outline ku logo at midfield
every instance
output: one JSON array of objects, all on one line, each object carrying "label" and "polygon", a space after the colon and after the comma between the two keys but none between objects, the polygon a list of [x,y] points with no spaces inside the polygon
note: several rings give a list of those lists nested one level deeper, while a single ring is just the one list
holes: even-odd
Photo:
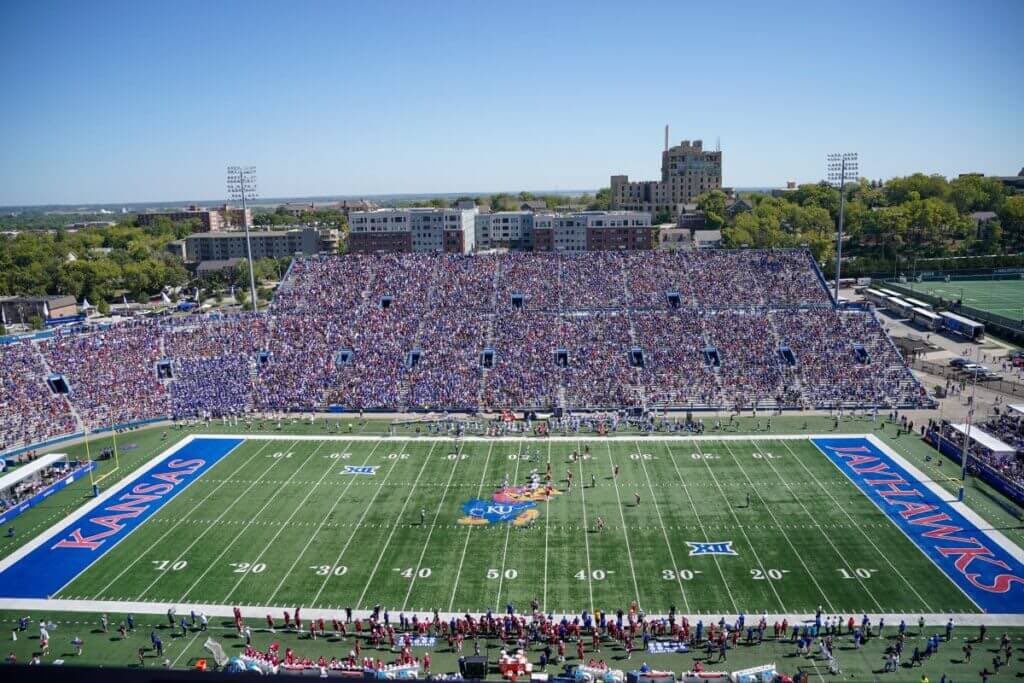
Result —
[{"label": "ku logo at midfield", "polygon": [[735,556],[739,554],[732,549],[732,541],[723,541],[719,542],[686,542],[690,549],[689,556],[712,555],[720,555]]},{"label": "ku logo at midfield", "polygon": [[462,509],[464,516],[457,521],[460,525],[483,525],[509,523],[516,527],[528,525],[539,517],[538,502],[549,500],[562,492],[550,487],[503,487],[494,493],[491,500],[472,499],[463,504]]}]

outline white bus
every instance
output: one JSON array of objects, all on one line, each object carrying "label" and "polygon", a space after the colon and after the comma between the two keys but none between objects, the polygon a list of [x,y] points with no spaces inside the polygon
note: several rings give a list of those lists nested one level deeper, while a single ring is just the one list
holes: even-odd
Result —
[{"label": "white bus", "polygon": [[943,321],[942,317],[930,310],[920,307],[915,307],[912,312],[911,319],[915,323],[933,331],[937,331],[942,327]]}]

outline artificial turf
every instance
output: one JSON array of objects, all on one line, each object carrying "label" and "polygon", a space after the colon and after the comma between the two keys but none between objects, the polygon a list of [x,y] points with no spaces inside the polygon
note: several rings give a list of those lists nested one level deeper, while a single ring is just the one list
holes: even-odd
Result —
[{"label": "artificial turf", "polygon": [[[626,608],[634,601],[647,612],[666,613],[671,607],[688,614],[811,613],[820,605],[828,613],[892,612],[899,613],[974,612],[974,605],[808,441],[763,438],[735,441],[696,441],[639,437],[634,440],[539,441],[348,440],[343,436],[330,440],[248,440],[53,597],[57,598],[262,606],[273,612],[289,606],[364,610],[381,603],[396,612],[503,610],[508,603],[522,610],[536,599],[545,611],[560,613]],[[537,518],[525,528],[506,523],[471,526],[459,524],[467,500],[488,499],[505,481],[523,484],[531,470],[545,471],[550,459],[557,495],[536,504]],[[731,541],[735,555],[690,556],[688,542]],[[344,473],[346,465],[377,467],[373,476]],[[573,471],[574,486],[567,491],[567,471]]]},{"label": "artificial turf", "polygon": [[1024,320],[1024,280],[973,280],[942,282],[909,282],[901,285],[907,288],[940,297],[948,301],[962,300],[963,305],[982,310],[1016,320]]}]

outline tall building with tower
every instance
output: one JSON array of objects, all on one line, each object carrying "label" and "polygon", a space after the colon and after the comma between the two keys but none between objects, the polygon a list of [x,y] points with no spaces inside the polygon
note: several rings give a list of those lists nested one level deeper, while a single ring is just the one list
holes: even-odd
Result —
[{"label": "tall building with tower", "polygon": [[675,220],[684,210],[684,206],[694,201],[700,194],[722,188],[722,158],[720,150],[704,150],[702,140],[684,140],[677,146],[669,147],[667,125],[665,131],[665,146],[662,154],[661,181],[630,181],[627,175],[613,175],[610,180],[611,208],[617,210],[645,211],[654,214],[667,210]]}]

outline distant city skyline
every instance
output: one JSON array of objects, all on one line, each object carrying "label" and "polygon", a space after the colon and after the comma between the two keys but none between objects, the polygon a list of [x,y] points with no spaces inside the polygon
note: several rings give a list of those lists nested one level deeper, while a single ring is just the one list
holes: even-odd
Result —
[{"label": "distant city skyline", "polygon": [[1024,163],[1024,91],[1018,82],[1024,41],[1024,3],[1013,0],[979,2],[733,3],[727,13],[706,4],[574,2],[544,4],[447,3],[216,2],[82,4],[65,1],[8,4],[0,22],[0,77],[7,98],[0,119],[0,206],[134,204],[223,195],[226,165],[257,165],[260,195],[285,198],[495,192],[494,188],[566,190],[607,187],[610,174],[657,179],[665,124],[671,127],[670,143],[701,138],[711,150],[721,138],[725,187],[767,187],[821,180],[828,151],[859,151],[862,175],[875,179],[915,173],[1015,175]]}]

